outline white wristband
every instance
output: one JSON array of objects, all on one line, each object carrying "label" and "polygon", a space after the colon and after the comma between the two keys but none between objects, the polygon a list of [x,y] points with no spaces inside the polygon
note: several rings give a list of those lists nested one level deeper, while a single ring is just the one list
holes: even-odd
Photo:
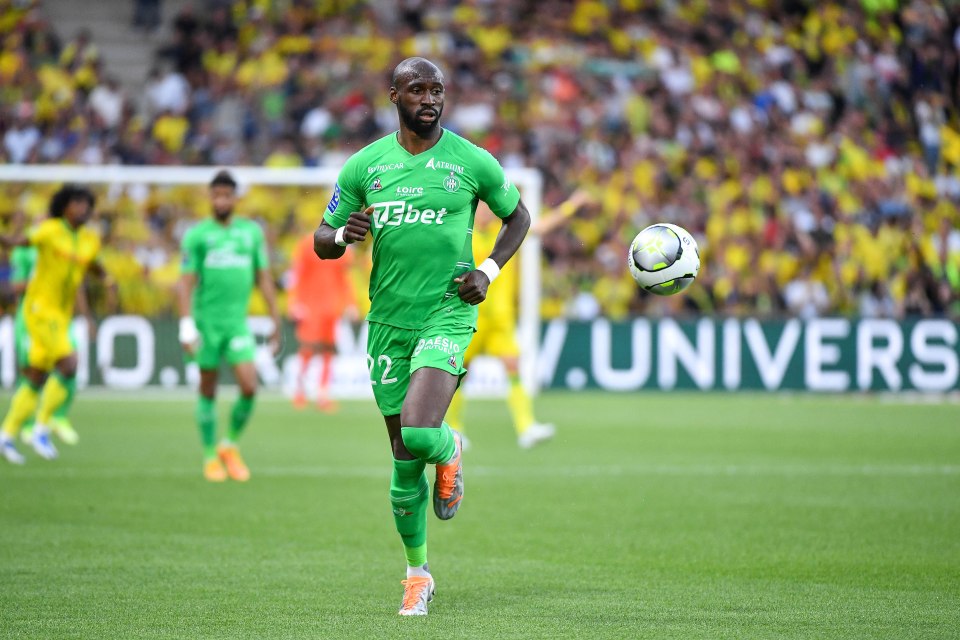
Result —
[{"label": "white wristband", "polygon": [[345,230],[345,226],[337,229],[335,236],[335,243],[340,246],[346,247],[348,243],[344,239]]},{"label": "white wristband", "polygon": [[194,319],[189,316],[180,318],[179,325],[178,339],[181,344],[195,344],[199,338],[199,334]]},{"label": "white wristband", "polygon": [[500,272],[500,268],[495,261],[490,258],[486,258],[477,268],[478,271],[485,273],[488,277],[490,284],[496,279]]}]

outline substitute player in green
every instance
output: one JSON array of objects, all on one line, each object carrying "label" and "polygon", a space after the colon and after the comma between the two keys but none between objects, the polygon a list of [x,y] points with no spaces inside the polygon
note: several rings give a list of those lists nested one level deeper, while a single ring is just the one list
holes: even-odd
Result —
[{"label": "substitute player in green", "polygon": [[[37,260],[37,249],[32,246],[17,246],[11,251],[10,258],[11,273],[10,280],[13,293],[18,296],[22,296],[33,273]],[[76,377],[62,380],[67,392],[66,399],[54,412],[49,425],[51,431],[67,444],[76,444],[80,439],[68,417],[69,411],[72,406],[76,388]],[[27,366],[30,342],[23,311],[22,297],[17,306],[14,327],[14,335],[17,365],[21,369]],[[21,433],[21,440],[26,443],[33,443],[33,417],[24,424]],[[70,328],[70,343],[75,353],[79,345],[75,328]],[[86,298],[82,295],[82,284],[78,291],[78,307],[87,313]],[[18,380],[18,384],[25,383],[22,375]]]},{"label": "substitute player in green", "polygon": [[[440,126],[445,91],[443,73],[432,63],[420,57],[401,61],[394,71],[389,94],[399,113],[399,130],[371,144],[349,158],[342,169],[330,203],[314,239],[316,254],[323,259],[341,258],[347,245],[364,240],[369,231],[373,242],[367,357],[375,398],[386,423],[394,458],[390,498],[396,525],[404,546],[408,566],[400,615],[425,615],[435,589],[427,562],[427,506],[430,492],[424,466],[437,465],[432,504],[439,519],[452,519],[461,503],[463,492],[460,437],[442,420],[464,373],[463,358],[475,330],[477,308],[500,269],[516,253],[531,223],[518,191],[491,154]],[[503,222],[491,255],[475,268],[471,239],[475,210],[481,199]]]},{"label": "substitute player in green", "polygon": [[[212,482],[223,482],[227,477],[239,481],[249,480],[250,473],[240,454],[237,443],[252,414],[257,386],[257,374],[254,366],[255,340],[247,324],[247,313],[253,286],[257,284],[264,296],[275,327],[269,341],[274,353],[278,352],[280,324],[273,281],[270,274],[266,244],[261,228],[254,221],[233,217],[237,185],[230,173],[221,170],[209,184],[213,217],[197,224],[186,233],[182,241],[182,272],[179,290],[180,323],[179,340],[189,355],[195,358],[200,370],[200,390],[196,416],[204,451],[203,477]],[[232,366],[240,394],[232,408],[229,428],[224,439],[217,445],[215,398],[219,369],[223,358]]]}]

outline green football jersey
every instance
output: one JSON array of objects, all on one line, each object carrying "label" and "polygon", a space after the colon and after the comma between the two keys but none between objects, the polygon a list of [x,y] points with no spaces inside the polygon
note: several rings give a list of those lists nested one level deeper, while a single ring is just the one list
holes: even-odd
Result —
[{"label": "green football jersey", "polygon": [[324,218],[334,228],[344,226],[351,212],[361,211],[372,204],[375,208],[371,224],[373,262],[369,290],[371,305],[367,320],[406,329],[419,329],[430,314],[445,306],[458,312],[466,324],[476,325],[476,307],[460,302],[454,278],[475,268],[471,240],[477,202],[483,200],[498,217],[506,217],[513,213],[519,201],[519,191],[505,176],[503,169],[491,154],[448,130],[444,130],[434,147],[418,155],[412,155],[400,145],[396,132],[372,143],[349,158],[341,171]]},{"label": "green football jersey", "polygon": [[30,246],[16,246],[11,252],[10,258],[11,274],[11,284],[16,284],[28,282],[32,275],[37,259],[37,251],[36,247]]},{"label": "green football jersey", "polygon": [[[29,281],[33,273],[37,259],[37,251],[36,247],[30,246],[17,246],[11,251],[10,258],[11,273],[10,278],[11,284],[16,284],[25,283]],[[24,297],[21,292],[16,313],[18,318],[22,315],[23,301]]]},{"label": "green football jersey", "polygon": [[259,225],[250,220],[233,218],[226,227],[212,219],[204,220],[188,230],[182,241],[182,269],[184,273],[195,273],[198,282],[193,292],[192,313],[200,324],[230,325],[243,322],[247,315],[250,297],[258,272],[268,267],[268,257],[263,232]]}]

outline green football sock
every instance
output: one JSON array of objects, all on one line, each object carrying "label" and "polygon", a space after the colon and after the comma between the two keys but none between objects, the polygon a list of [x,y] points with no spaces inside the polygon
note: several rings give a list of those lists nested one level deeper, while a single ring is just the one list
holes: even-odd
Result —
[{"label": "green football sock", "polygon": [[58,408],[54,412],[54,417],[62,419],[67,419],[68,414],[74,400],[76,388],[76,377],[72,376],[63,380],[64,385],[67,391],[67,395]]},{"label": "green football sock", "polygon": [[205,458],[210,459],[216,457],[216,430],[215,399],[200,395],[196,412],[196,418],[204,451]]},{"label": "green football sock", "polygon": [[394,460],[390,491],[390,499],[397,530],[401,537],[403,543],[408,566],[420,567],[427,562],[427,504],[429,500],[429,485],[425,472],[425,463],[420,460]]},{"label": "green football sock", "polygon": [[228,442],[233,443],[237,441],[247,425],[252,414],[255,401],[255,395],[248,396],[240,395],[234,404],[231,413],[231,422],[227,437]]},{"label": "green football sock", "polygon": [[453,432],[448,424],[444,421],[439,428],[425,427],[402,427],[401,432],[403,443],[409,452],[424,462],[432,464],[444,463],[450,460],[454,455],[456,448]]}]

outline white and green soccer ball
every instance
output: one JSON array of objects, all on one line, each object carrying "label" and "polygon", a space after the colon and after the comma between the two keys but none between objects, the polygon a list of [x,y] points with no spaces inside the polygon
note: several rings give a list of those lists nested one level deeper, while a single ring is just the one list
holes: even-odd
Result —
[{"label": "white and green soccer ball", "polygon": [[700,259],[696,242],[692,236],[683,228],[669,223],[656,223],[640,231],[631,243],[628,259],[628,265],[632,276],[643,289],[654,294],[664,296],[674,295],[687,288],[697,276],[700,266]]}]

